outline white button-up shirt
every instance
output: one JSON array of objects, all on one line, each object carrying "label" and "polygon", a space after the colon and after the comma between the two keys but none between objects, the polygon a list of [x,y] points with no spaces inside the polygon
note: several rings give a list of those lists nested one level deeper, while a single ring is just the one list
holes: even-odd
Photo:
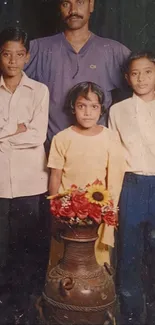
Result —
[{"label": "white button-up shirt", "polygon": [[[28,78],[24,72],[21,81],[14,93],[11,93],[5,84],[3,77],[0,78],[0,197],[7,198],[35,195],[43,193],[47,190],[48,176],[46,165],[46,158],[43,144],[46,138],[47,127],[48,123],[49,93],[47,86],[29,78]],[[16,132],[18,123],[24,123],[28,131],[14,135],[12,135]]]},{"label": "white button-up shirt", "polygon": [[132,172],[139,174],[146,175],[155,175],[155,138],[154,134],[155,130],[155,100],[149,102],[145,102],[134,94],[133,97],[116,104],[112,106],[110,110],[109,123],[109,127],[113,130],[120,140],[124,149],[125,158],[127,163],[126,170]]}]

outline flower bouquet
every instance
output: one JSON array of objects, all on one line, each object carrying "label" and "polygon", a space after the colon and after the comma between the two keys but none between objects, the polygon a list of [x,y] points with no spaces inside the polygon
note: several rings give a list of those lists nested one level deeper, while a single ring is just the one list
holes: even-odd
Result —
[{"label": "flower bouquet", "polygon": [[94,223],[99,224],[103,222],[109,225],[116,227],[117,225],[117,208],[115,208],[111,197],[109,192],[104,187],[102,181],[97,180],[93,183],[88,185],[84,188],[79,188],[75,185],[72,185],[70,189],[69,189],[63,193],[60,193],[53,196],[49,196],[48,199],[50,199],[50,209],[52,214],[58,221],[62,223],[66,223],[72,225],[90,225]]}]

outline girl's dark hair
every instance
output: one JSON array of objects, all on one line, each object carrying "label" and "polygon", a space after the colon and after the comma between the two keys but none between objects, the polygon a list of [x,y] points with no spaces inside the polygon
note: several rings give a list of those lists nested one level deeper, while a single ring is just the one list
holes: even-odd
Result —
[{"label": "girl's dark hair", "polygon": [[4,44],[9,41],[18,41],[22,43],[25,48],[27,52],[29,51],[30,43],[28,36],[28,35],[25,31],[18,27],[10,27],[5,29],[0,32],[0,50]]},{"label": "girl's dark hair", "polygon": [[155,53],[152,53],[154,52],[143,50],[145,51],[133,52],[130,54],[126,63],[125,72],[126,73],[128,74],[129,73],[130,67],[133,61],[141,58],[147,58],[147,59],[155,64]]},{"label": "girl's dark hair", "polygon": [[81,96],[85,98],[85,99],[89,99],[89,92],[95,93],[97,95],[99,103],[101,106],[101,111],[103,115],[106,111],[105,107],[104,106],[104,94],[100,86],[92,82],[82,82],[77,84],[69,91],[69,92],[66,99],[65,106],[65,110],[70,113],[72,113],[73,112],[75,107],[75,103],[78,97]]}]

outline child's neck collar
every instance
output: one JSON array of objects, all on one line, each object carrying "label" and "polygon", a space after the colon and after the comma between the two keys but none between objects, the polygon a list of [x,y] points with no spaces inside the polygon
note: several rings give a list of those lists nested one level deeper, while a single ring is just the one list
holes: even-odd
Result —
[{"label": "child's neck collar", "polygon": [[20,83],[22,78],[22,74],[19,76],[11,77],[7,77],[3,76],[4,82],[6,86],[11,92],[15,92],[16,88],[18,87]]}]

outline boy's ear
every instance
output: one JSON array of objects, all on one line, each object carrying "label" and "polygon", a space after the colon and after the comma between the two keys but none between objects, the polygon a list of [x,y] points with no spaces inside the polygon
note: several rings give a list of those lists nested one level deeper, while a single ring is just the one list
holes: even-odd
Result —
[{"label": "boy's ear", "polygon": [[30,54],[31,53],[27,52],[25,60],[25,63],[28,63],[30,59]]},{"label": "boy's ear", "polygon": [[91,13],[95,10],[94,9],[95,0],[90,0],[90,11]]}]

